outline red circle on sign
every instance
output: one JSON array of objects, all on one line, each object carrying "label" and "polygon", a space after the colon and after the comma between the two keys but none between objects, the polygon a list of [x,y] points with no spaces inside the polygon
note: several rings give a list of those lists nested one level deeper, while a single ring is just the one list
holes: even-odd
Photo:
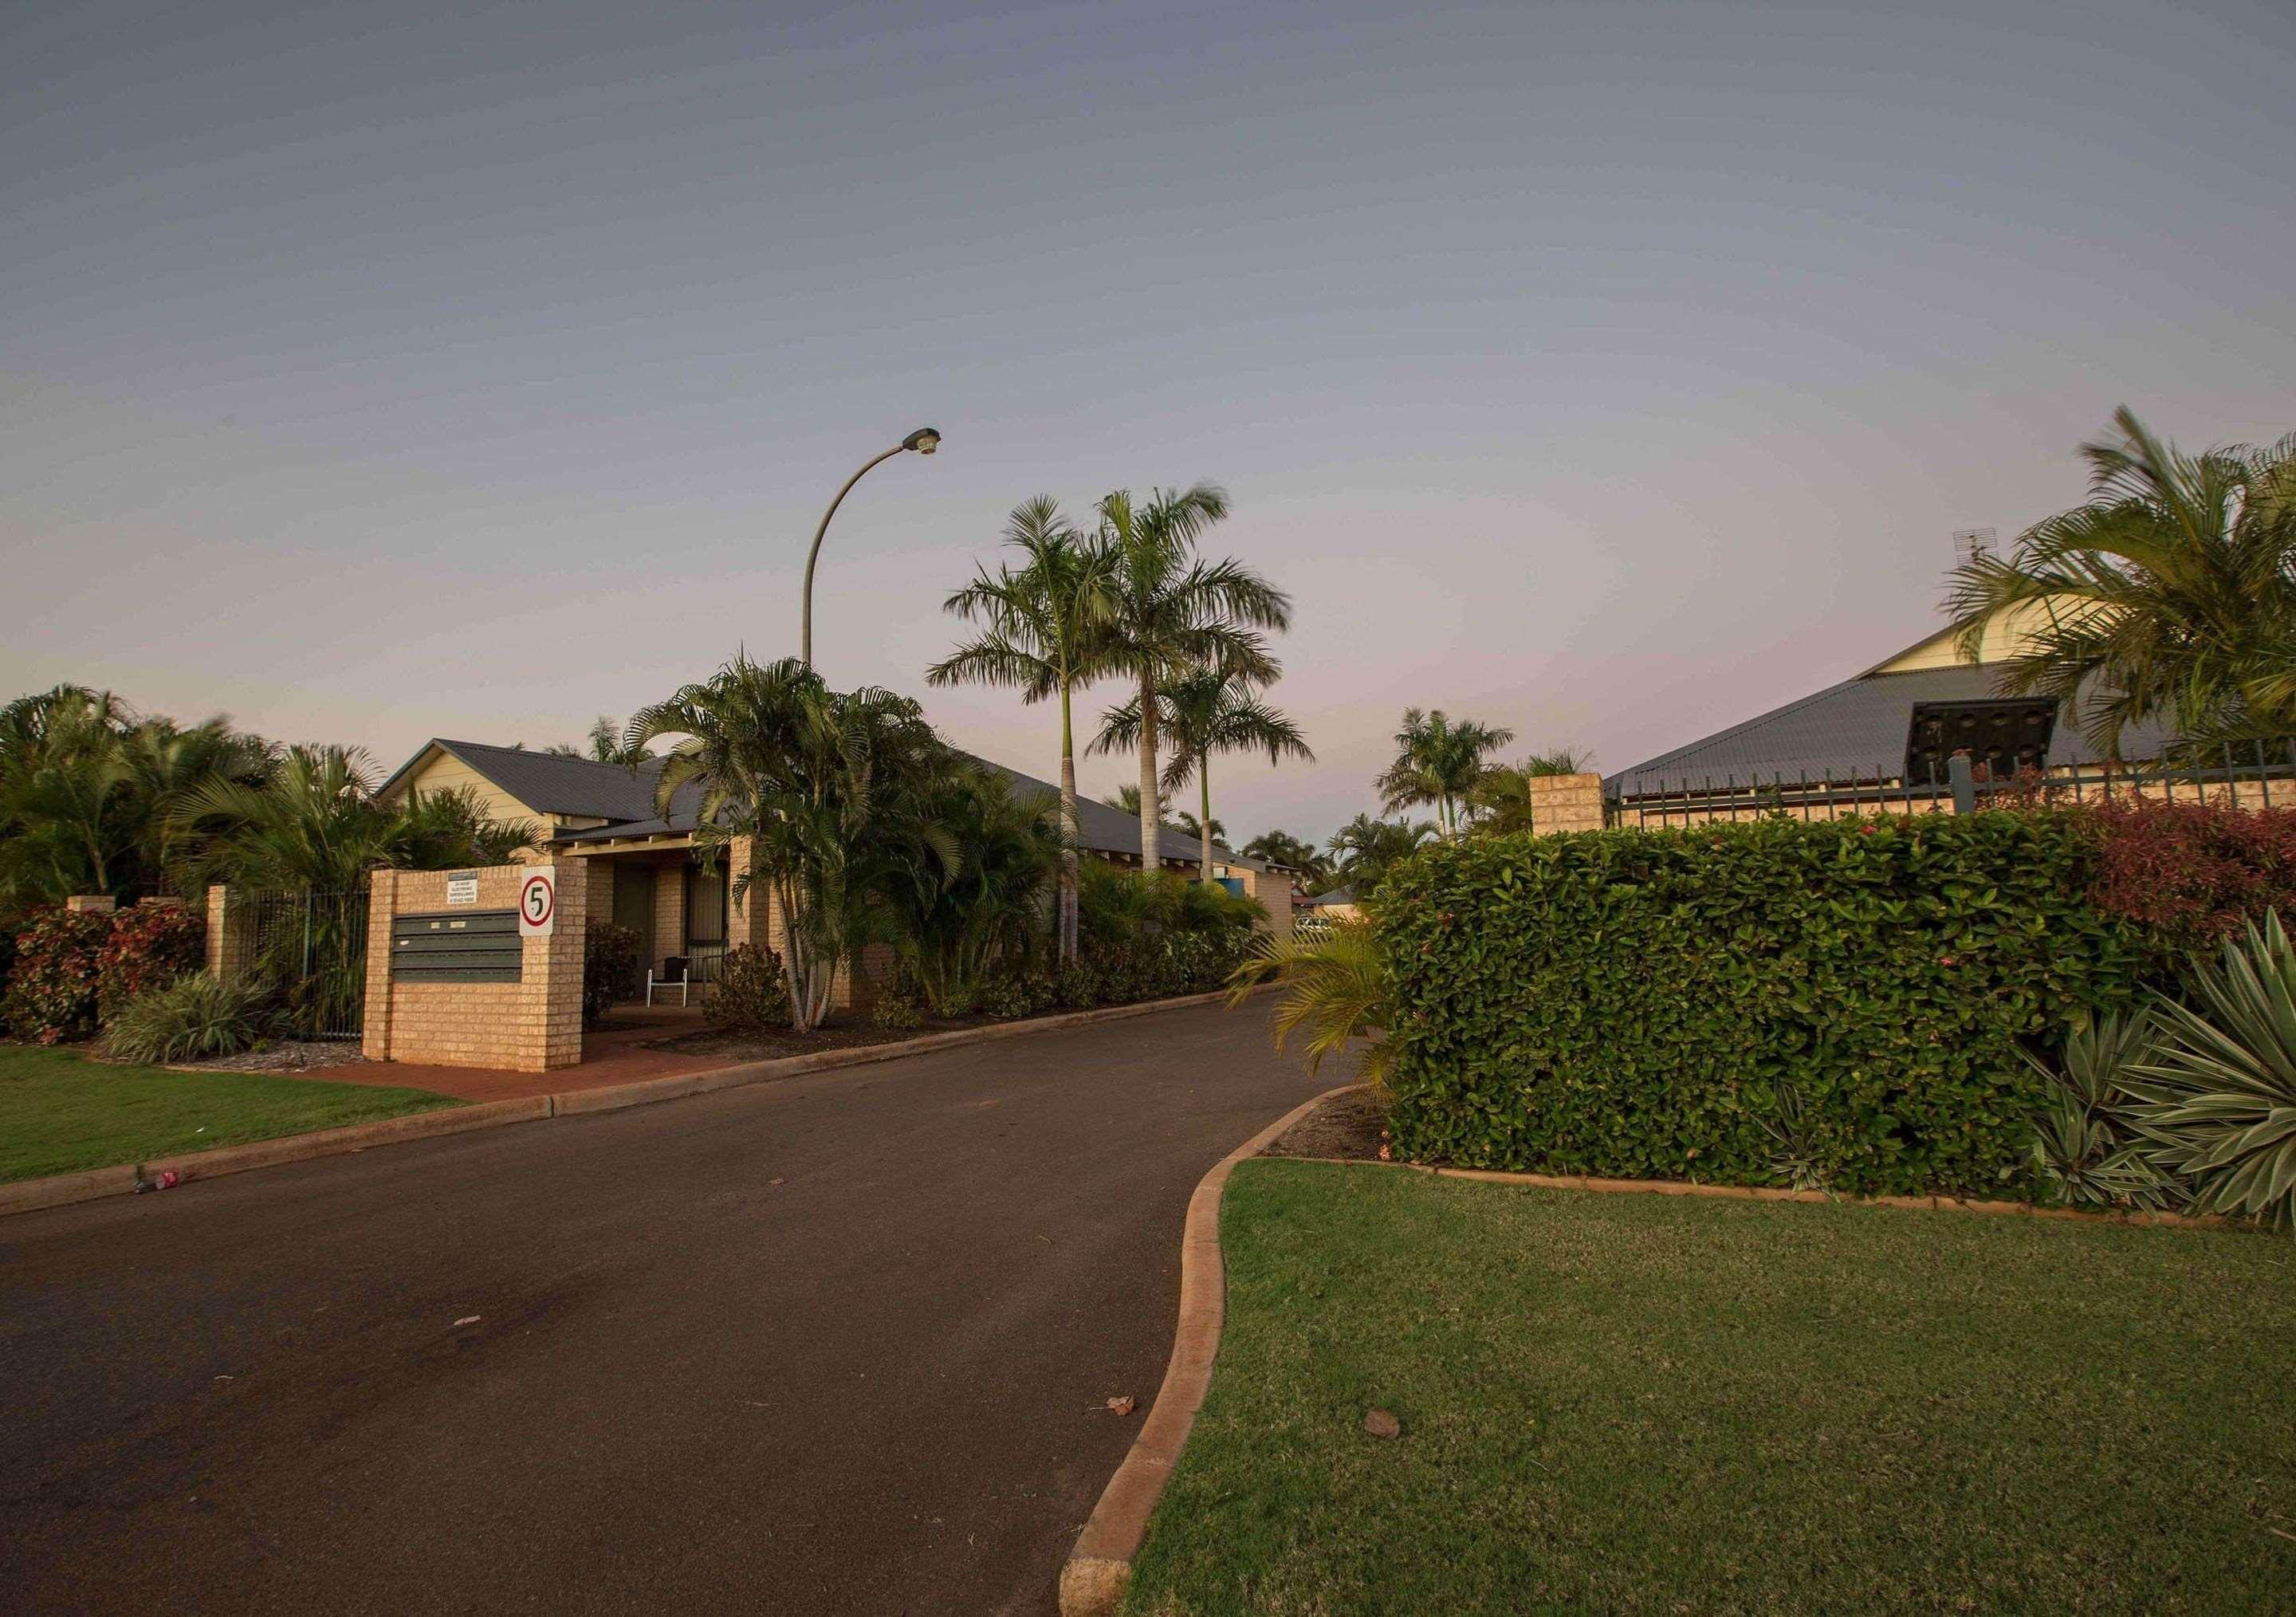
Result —
[{"label": "red circle on sign", "polygon": [[[529,924],[539,925],[549,919],[554,908],[554,891],[548,877],[537,874],[527,878],[521,898],[521,912]],[[531,896],[537,889],[543,894],[543,907],[538,915],[531,911]]]}]

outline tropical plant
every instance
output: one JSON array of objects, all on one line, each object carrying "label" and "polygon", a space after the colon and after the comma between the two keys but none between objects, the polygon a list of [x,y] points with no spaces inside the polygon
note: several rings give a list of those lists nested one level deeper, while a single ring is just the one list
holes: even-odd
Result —
[{"label": "tropical plant", "polygon": [[267,985],[256,978],[226,982],[201,971],[184,973],[168,985],[147,990],[129,1002],[106,1024],[106,1040],[111,1055],[140,1063],[176,1063],[236,1055],[251,1047],[262,1038],[268,1026]]},{"label": "tropical plant", "polygon": [[2191,456],[2158,439],[2124,406],[2113,415],[2115,435],[2081,447],[2090,470],[2091,500],[2026,529],[2007,557],[1980,556],[1953,571],[1947,601],[1965,658],[1979,660],[1990,623],[2009,613],[2023,638],[1999,677],[2004,692],[2054,696],[2095,748],[2113,753],[2127,726],[2156,720],[2191,740],[2281,736],[2296,730],[2296,433],[2267,449],[2216,448]]},{"label": "tropical plant", "polygon": [[[1201,814],[1181,816],[1183,824],[1200,841],[1200,881],[1212,880],[1212,847],[1223,829],[1211,816],[1210,759],[1223,753],[1265,751],[1272,767],[1286,757],[1312,761],[1313,755],[1293,721],[1258,696],[1258,682],[1223,665],[1193,669],[1167,680],[1155,694],[1160,728],[1173,743],[1172,757],[1160,777],[1163,790],[1176,793],[1193,775],[1199,787]],[[1131,750],[1147,746],[1149,728],[1139,697],[1108,710],[1092,748],[1095,752]]]},{"label": "tropical plant", "polygon": [[1241,1006],[1253,989],[1272,981],[1283,985],[1272,1018],[1276,1047],[1281,1051],[1293,1033],[1306,1033],[1305,1052],[1311,1074],[1319,1070],[1323,1060],[1358,1043],[1362,1046],[1357,1071],[1385,1104],[1394,1051],[1383,1038],[1390,1015],[1381,950],[1370,923],[1344,919],[1320,929],[1312,938],[1265,936],[1229,978],[1230,1006]]},{"label": "tropical plant", "polygon": [[2052,1063],[2025,1049],[2025,1061],[2049,1082],[2052,1096],[2036,1119],[2031,1159],[2039,1177],[2062,1203],[2080,1205],[2163,1208],[2179,1200],[2174,1183],[2148,1160],[2140,1148],[2144,1143],[2122,1120],[2128,1075],[2147,1055],[2157,1035],[2151,1013],[2141,1010],[2133,1013],[2104,1012],[2075,1027],[2065,1038],[2061,1061]]},{"label": "tropical plant", "polygon": [[1563,747],[1544,753],[1532,753],[1513,764],[1494,765],[1482,769],[1465,794],[1468,814],[1475,829],[1500,835],[1534,831],[1532,781],[1590,772],[1591,758],[1580,751]]},{"label": "tropical plant", "polygon": [[2157,1009],[2159,1038],[2149,1052],[2129,1064],[2118,1085],[2130,1098],[2121,1112],[2150,1165],[2189,1185],[2193,1211],[2255,1217],[2273,1228],[2296,1232],[2296,953],[2275,910],[2241,939],[2226,940],[2215,964],[2198,963],[2188,982],[2196,1005],[2164,999]]},{"label": "tropical plant", "polygon": [[1414,806],[1433,805],[1439,833],[1447,841],[1458,835],[1458,804],[1472,792],[1484,770],[1484,758],[1514,739],[1511,730],[1464,719],[1454,724],[1441,709],[1427,711],[1414,707],[1406,710],[1402,726],[1395,735],[1397,751],[1394,760],[1374,783],[1389,814]]},{"label": "tropical plant", "polygon": [[1364,898],[1377,889],[1393,866],[1440,835],[1431,821],[1405,822],[1379,819],[1360,813],[1334,834],[1328,844],[1332,861],[1328,874]]},{"label": "tropical plant", "polygon": [[701,1005],[705,1022],[715,1031],[737,1034],[760,1034],[789,1027],[791,1011],[783,962],[776,952],[745,944],[728,951],[703,990]]},{"label": "tropical plant", "polygon": [[1112,604],[1098,639],[1098,666],[1135,681],[1137,690],[1141,870],[1152,873],[1161,869],[1160,822],[1155,804],[1160,783],[1160,689],[1165,683],[1206,666],[1230,669],[1237,677],[1267,681],[1278,671],[1255,629],[1282,630],[1290,624],[1290,597],[1234,558],[1208,563],[1196,554],[1197,539],[1228,512],[1227,496],[1214,485],[1200,483],[1185,491],[1156,490],[1145,504],[1136,504],[1127,491],[1113,492],[1101,500],[1098,544],[1111,554]]},{"label": "tropical plant", "polygon": [[205,915],[180,903],[143,905],[111,915],[108,932],[97,956],[97,1012],[106,1022],[128,1003],[205,965]]},{"label": "tropical plant", "polygon": [[674,795],[691,784],[698,792],[693,846],[702,858],[717,858],[738,839],[749,841],[750,865],[735,875],[731,892],[739,905],[762,882],[785,929],[783,967],[793,1029],[803,1032],[819,1025],[830,1009],[836,978],[870,942],[898,942],[898,911],[885,899],[898,883],[914,882],[919,864],[933,859],[946,874],[961,863],[953,838],[932,820],[931,800],[958,765],[914,701],[882,688],[832,694],[809,667],[792,658],[761,666],[739,654],[708,681],[693,684],[632,718],[631,744],[678,735],[657,777],[657,802],[665,813]]},{"label": "tropical plant", "polygon": [[112,917],[108,914],[71,911],[59,905],[37,909],[16,932],[14,955],[0,1013],[14,1037],[48,1045],[86,1038],[95,1030],[98,1016],[99,962],[102,948],[110,934]]},{"label": "tropical plant", "polygon": [[585,759],[592,761],[633,767],[652,759],[654,753],[642,746],[633,748],[627,742],[626,730],[610,715],[599,714],[588,732],[586,748],[562,743],[543,748],[545,755]]},{"label": "tropical plant", "polygon": [[928,1006],[941,1016],[964,1014],[991,979],[1034,968],[1045,940],[1043,918],[1057,884],[1065,842],[1057,825],[1058,801],[1048,794],[1016,793],[1003,775],[966,763],[932,788],[923,810],[935,841],[915,841],[886,897],[900,929],[896,949]]},{"label": "tropical plant", "polygon": [[1240,851],[1247,856],[1300,873],[1302,879],[1311,883],[1319,882],[1329,875],[1329,866],[1321,850],[1310,842],[1276,828],[1261,833],[1244,844]]},{"label": "tropical plant", "polygon": [[948,597],[945,609],[982,627],[981,632],[928,670],[928,683],[938,686],[969,683],[1020,688],[1025,703],[1058,700],[1061,723],[1059,790],[1062,842],[1057,933],[1059,959],[1073,960],[1078,949],[1078,874],[1081,835],[1077,804],[1072,696],[1097,673],[1101,640],[1114,612],[1112,550],[1075,529],[1050,497],[1040,495],[1013,508],[1004,530],[1005,543],[1021,553],[1021,565],[1001,564],[994,576],[980,567],[973,582]]},{"label": "tropical plant", "polygon": [[[1141,815],[1142,797],[1137,784],[1128,783],[1119,786],[1103,801],[1136,818]],[[1156,814],[1160,823],[1169,816],[1169,803],[1160,790],[1158,794]]]}]

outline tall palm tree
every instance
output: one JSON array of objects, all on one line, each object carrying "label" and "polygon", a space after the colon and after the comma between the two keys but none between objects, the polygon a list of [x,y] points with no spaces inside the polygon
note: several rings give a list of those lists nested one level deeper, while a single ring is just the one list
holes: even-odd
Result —
[{"label": "tall palm tree", "polygon": [[1060,813],[1064,848],[1059,887],[1059,959],[1074,960],[1078,948],[1078,850],[1081,837],[1076,784],[1072,694],[1096,674],[1099,641],[1113,613],[1113,552],[1077,530],[1049,496],[1040,495],[1013,508],[1004,529],[1005,543],[1021,553],[1021,565],[1001,564],[994,576],[980,567],[973,582],[948,597],[945,609],[982,627],[983,631],[927,671],[928,683],[936,686],[969,683],[1020,688],[1026,704],[1057,698],[1061,716]]},{"label": "tall palm tree", "polygon": [[2026,640],[2001,673],[2004,692],[2053,696],[2098,750],[2112,753],[2128,725],[2164,720],[2189,740],[2281,736],[2296,731],[2296,433],[2267,449],[2222,448],[2190,456],[2159,440],[2124,406],[2112,417],[2116,435],[2081,447],[2091,471],[2091,501],[2028,529],[2007,557],[1979,557],[1951,574],[1947,603],[1966,658],[1979,659],[1988,621],[2015,609]]},{"label": "tall palm tree", "polygon": [[1434,823],[1379,820],[1360,813],[1332,836],[1328,847],[1333,862],[1331,872],[1363,898],[1377,887],[1391,866],[1440,834]]},{"label": "tall palm tree", "polygon": [[1532,753],[1512,764],[1494,765],[1483,770],[1467,793],[1466,806],[1476,829],[1501,834],[1534,830],[1531,783],[1538,779],[1588,773],[1592,765],[1591,755],[1572,748],[1559,748],[1545,753]]},{"label": "tall palm tree", "polygon": [[1254,629],[1281,630],[1290,624],[1290,596],[1233,558],[1208,563],[1195,551],[1201,535],[1229,513],[1226,495],[1216,486],[1201,482],[1184,491],[1156,490],[1144,504],[1121,490],[1101,501],[1099,543],[1113,553],[1113,607],[1100,642],[1101,664],[1136,681],[1141,722],[1138,741],[1142,869],[1152,874],[1161,868],[1160,825],[1153,803],[1158,792],[1161,713],[1157,694],[1164,683],[1201,667],[1229,667],[1238,677],[1267,681],[1279,671]]},{"label": "tall palm tree", "polygon": [[1263,833],[1244,844],[1240,852],[1296,871],[1310,882],[1322,881],[1329,872],[1322,851],[1310,842],[1277,828]]},{"label": "tall palm tree", "polygon": [[[1211,882],[1216,823],[1211,814],[1210,758],[1222,753],[1266,751],[1271,767],[1289,757],[1312,762],[1314,756],[1293,721],[1258,696],[1258,682],[1225,665],[1197,669],[1167,680],[1152,697],[1161,730],[1173,741],[1173,756],[1160,775],[1163,789],[1176,792],[1193,776],[1200,787],[1200,814],[1187,817],[1188,828],[1201,839],[1200,881]],[[1136,698],[1108,711],[1093,750],[1102,751],[1144,748],[1150,730],[1142,700]]]},{"label": "tall palm tree", "polygon": [[1454,724],[1442,710],[1428,710],[1407,709],[1402,728],[1394,735],[1398,750],[1395,759],[1375,782],[1388,813],[1419,805],[1434,805],[1441,834],[1447,840],[1456,838],[1458,828],[1457,802],[1470,792],[1484,768],[1483,758],[1513,742],[1513,731],[1465,719]]}]

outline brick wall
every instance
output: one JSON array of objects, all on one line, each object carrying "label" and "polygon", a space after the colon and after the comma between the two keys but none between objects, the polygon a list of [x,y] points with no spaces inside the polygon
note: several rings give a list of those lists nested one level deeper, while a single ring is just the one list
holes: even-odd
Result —
[{"label": "brick wall", "polygon": [[[566,858],[556,865],[557,917],[554,933],[522,943],[521,981],[513,983],[427,983],[394,981],[390,974],[392,921],[400,914],[447,913],[446,872],[381,871],[373,877],[364,1050],[368,1059],[541,1072],[577,1064],[581,1060],[581,973],[589,912],[587,861]],[[514,908],[528,866],[506,866],[480,870],[477,910]]]},{"label": "brick wall", "polygon": [[1527,784],[1530,801],[1534,831],[1540,834],[1557,834],[1565,833],[1603,829],[1605,823],[1602,777],[1592,773],[1531,778]]},{"label": "brick wall", "polygon": [[255,958],[254,912],[251,899],[219,883],[208,888],[205,949],[207,973],[221,981],[231,981],[248,971]]}]

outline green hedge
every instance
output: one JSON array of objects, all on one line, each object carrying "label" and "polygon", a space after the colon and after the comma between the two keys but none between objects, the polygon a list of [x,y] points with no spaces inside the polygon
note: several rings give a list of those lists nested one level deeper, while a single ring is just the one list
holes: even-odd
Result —
[{"label": "green hedge", "polygon": [[1399,1039],[1390,1125],[1399,1157],[1524,1170],[1759,1185],[1785,1183],[1797,1157],[1841,1193],[2024,1194],[2038,1082],[2015,1053],[2020,1038],[2053,1038],[2079,1009],[2123,1003],[2137,989],[2149,956],[2138,930],[2089,901],[2096,841],[2078,816],[2001,813],[1810,825],[1781,820],[1667,833],[1619,832],[1480,839],[1429,850],[1395,869],[1377,906]]}]

